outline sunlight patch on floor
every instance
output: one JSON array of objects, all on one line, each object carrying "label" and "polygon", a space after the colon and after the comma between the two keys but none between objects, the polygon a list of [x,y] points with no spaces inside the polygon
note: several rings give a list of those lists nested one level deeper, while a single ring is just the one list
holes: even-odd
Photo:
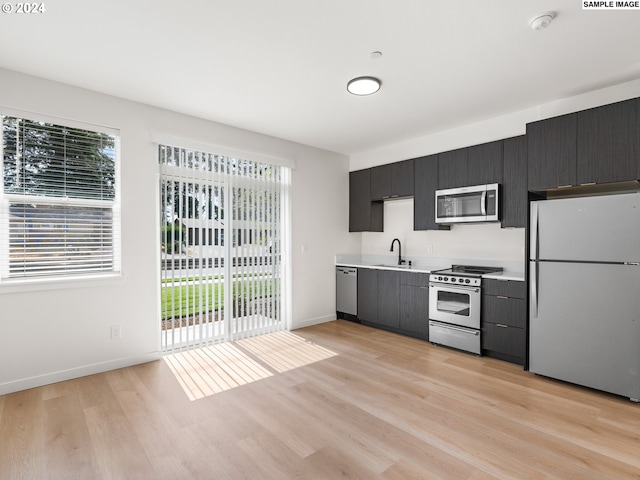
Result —
[{"label": "sunlight patch on floor", "polygon": [[228,390],[254,381],[269,377],[273,374],[229,342],[218,345],[185,351],[165,356],[164,359],[178,380],[190,400],[195,400]]},{"label": "sunlight patch on floor", "polygon": [[338,354],[308,341],[292,332],[284,331],[271,334],[253,337],[236,342],[234,343],[253,355],[276,372],[281,373],[329,358]]},{"label": "sunlight patch on floor", "polygon": [[335,356],[335,352],[310,342],[291,332],[285,331],[253,337],[234,342],[210,346],[167,355],[163,358],[192,402],[196,400],[300,367]]}]

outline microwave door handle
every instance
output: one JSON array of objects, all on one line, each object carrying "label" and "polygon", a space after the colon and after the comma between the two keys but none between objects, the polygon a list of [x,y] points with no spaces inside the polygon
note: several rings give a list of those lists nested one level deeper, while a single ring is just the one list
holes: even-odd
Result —
[{"label": "microwave door handle", "polygon": [[481,195],[481,200],[480,204],[481,210],[481,214],[484,216],[486,216],[486,202],[487,194],[486,190],[484,190]]}]

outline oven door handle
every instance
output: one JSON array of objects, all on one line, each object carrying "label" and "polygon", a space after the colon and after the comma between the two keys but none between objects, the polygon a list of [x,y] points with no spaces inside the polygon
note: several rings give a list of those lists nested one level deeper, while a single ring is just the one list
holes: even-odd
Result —
[{"label": "oven door handle", "polygon": [[435,288],[437,288],[441,290],[452,290],[465,292],[470,293],[468,292],[478,293],[480,292],[480,288],[476,287],[460,287],[446,284],[430,283],[429,286]]},{"label": "oven door handle", "polygon": [[437,322],[430,321],[429,326],[439,327],[441,328],[453,330],[472,335],[477,336],[481,333],[477,330],[450,325]]}]

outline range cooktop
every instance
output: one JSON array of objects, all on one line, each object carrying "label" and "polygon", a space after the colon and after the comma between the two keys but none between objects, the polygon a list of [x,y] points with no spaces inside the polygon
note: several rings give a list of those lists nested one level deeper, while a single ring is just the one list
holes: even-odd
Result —
[{"label": "range cooktop", "polygon": [[494,267],[470,265],[452,265],[452,267],[446,269],[438,270],[431,273],[434,273],[452,275],[480,276],[484,274],[502,272],[504,268],[500,267]]},{"label": "range cooktop", "polygon": [[472,266],[463,265],[452,265],[451,268],[444,269],[430,272],[430,281],[439,283],[454,284],[471,287],[479,287],[481,284],[481,276],[484,274],[502,272],[504,268],[500,267]]}]

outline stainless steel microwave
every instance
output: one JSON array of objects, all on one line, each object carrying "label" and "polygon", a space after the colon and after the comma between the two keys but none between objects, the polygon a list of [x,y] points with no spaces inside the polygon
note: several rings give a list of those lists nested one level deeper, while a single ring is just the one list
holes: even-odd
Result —
[{"label": "stainless steel microwave", "polygon": [[499,184],[493,184],[481,185],[440,190],[436,190],[435,199],[436,223],[446,224],[451,223],[476,222],[486,222],[499,221]]}]

